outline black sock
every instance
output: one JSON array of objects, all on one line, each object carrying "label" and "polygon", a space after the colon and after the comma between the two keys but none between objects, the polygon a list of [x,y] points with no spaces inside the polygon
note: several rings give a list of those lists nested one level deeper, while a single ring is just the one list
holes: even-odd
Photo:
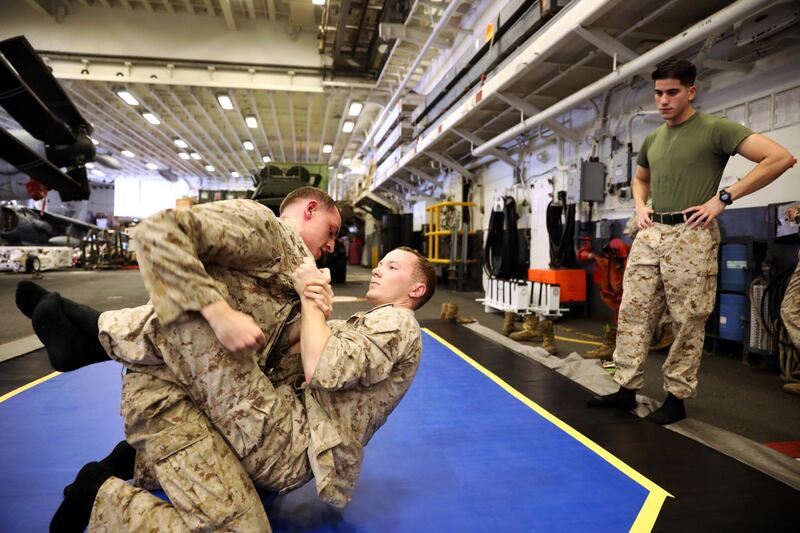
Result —
[{"label": "black sock", "polygon": [[69,320],[77,329],[94,338],[97,338],[99,334],[99,320],[101,312],[87,305],[80,304],[62,296],[61,301],[64,313]]},{"label": "black sock", "polygon": [[683,400],[676,397],[670,393],[669,393],[663,404],[656,410],[646,417],[646,419],[661,425],[671,424],[686,418],[686,414]]},{"label": "black sock", "polygon": [[[80,330],[67,316],[64,310],[62,299],[58,293],[50,293],[41,299],[33,314],[32,321],[33,329],[46,348],[51,364],[55,370],[64,372],[74,370],[93,363],[110,360],[107,354],[96,336]],[[84,324],[84,329],[90,326]]]},{"label": "black sock", "polygon": [[108,469],[113,476],[125,480],[133,479],[136,455],[136,450],[128,442],[124,440],[119,442],[108,456],[98,462],[102,464]]},{"label": "black sock", "polygon": [[56,511],[50,524],[50,532],[83,532],[88,525],[95,498],[102,484],[113,475],[108,470],[102,463],[92,462],[84,466],[79,472],[60,506]]},{"label": "black sock", "polygon": [[596,396],[587,401],[587,405],[591,407],[613,407],[628,410],[634,409],[636,405],[636,390],[620,387],[618,391],[614,393],[602,396]]},{"label": "black sock", "polygon": [[24,315],[30,319],[33,315],[35,309],[41,299],[51,293],[39,285],[33,282],[25,280],[17,284],[15,297],[16,305]]},{"label": "black sock", "polygon": [[[118,443],[109,455],[99,461],[113,476],[123,480],[133,479],[135,466],[136,450],[124,440]],[[73,485],[71,484],[64,487],[63,494],[65,497],[71,490]]]}]

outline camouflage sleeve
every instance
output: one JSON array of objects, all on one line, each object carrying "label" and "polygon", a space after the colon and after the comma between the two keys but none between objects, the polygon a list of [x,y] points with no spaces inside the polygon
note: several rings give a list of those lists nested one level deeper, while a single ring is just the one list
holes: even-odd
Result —
[{"label": "camouflage sleeve", "polygon": [[273,213],[268,208],[249,200],[232,200],[199,205],[190,208],[168,209],[149,217],[137,227],[134,236],[134,245],[142,276],[157,315],[162,324],[169,324],[187,311],[198,311],[208,304],[223,299],[223,294],[206,271],[204,264],[236,267],[240,269],[256,268],[263,269],[280,256],[283,240],[281,227]]},{"label": "camouflage sleeve", "polygon": [[331,390],[351,388],[356,385],[369,386],[386,379],[391,373],[395,365],[401,361],[420,333],[419,326],[411,313],[388,306],[364,315],[363,320],[354,324],[344,324],[339,327],[332,328],[332,334],[324,348],[311,383],[312,387]]}]

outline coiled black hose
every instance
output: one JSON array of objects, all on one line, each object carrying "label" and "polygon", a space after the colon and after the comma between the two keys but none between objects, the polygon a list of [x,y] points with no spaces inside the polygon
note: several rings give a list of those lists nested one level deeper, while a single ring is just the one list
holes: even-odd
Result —
[{"label": "coiled black hose", "polygon": [[507,196],[503,198],[503,210],[491,212],[484,253],[484,268],[488,275],[501,279],[514,279],[517,269],[517,259],[519,246],[517,224],[518,216],[516,208],[516,203],[513,197]]},{"label": "coiled black hose", "polygon": [[[566,191],[558,191],[558,202],[552,201],[548,204],[546,214],[546,223],[550,245],[550,268],[561,268],[567,266],[573,266],[576,260],[574,246],[575,224],[575,204],[566,204]],[[562,214],[565,218],[562,223]]]}]

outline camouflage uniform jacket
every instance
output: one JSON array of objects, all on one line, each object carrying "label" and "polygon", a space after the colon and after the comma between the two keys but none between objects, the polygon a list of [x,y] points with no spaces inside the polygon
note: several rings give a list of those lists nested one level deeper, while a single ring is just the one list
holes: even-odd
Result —
[{"label": "camouflage uniform jacket", "polygon": [[420,329],[412,310],[385,305],[366,312],[357,313],[346,321],[332,321],[328,323],[333,333],[324,348],[313,378],[304,395],[310,430],[309,460],[315,477],[318,494],[323,501],[341,508],[350,501],[360,472],[364,447],[373,435],[384,423],[410,386],[419,364],[422,350]]},{"label": "camouflage uniform jacket", "polygon": [[103,314],[100,321],[101,336],[117,351],[124,352],[126,360],[147,365],[162,363],[152,348],[169,349],[161,340],[160,329],[171,324],[188,312],[198,312],[208,304],[224,299],[233,308],[253,317],[266,336],[267,344],[257,360],[262,369],[267,356],[276,342],[290,313],[299,307],[292,281],[292,272],[311,254],[297,231],[286,221],[275,216],[270,209],[254,201],[240,199],[203,204],[189,208],[169,209],[158,213],[139,224],[134,235],[134,245],[144,283],[151,299],[147,305]]}]

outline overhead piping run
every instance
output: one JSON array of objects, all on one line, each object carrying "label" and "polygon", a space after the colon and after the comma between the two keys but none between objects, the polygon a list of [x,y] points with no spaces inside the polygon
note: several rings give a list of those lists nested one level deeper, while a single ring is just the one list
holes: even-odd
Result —
[{"label": "overhead piping run", "polygon": [[409,69],[388,103],[383,109],[358,151],[362,154],[364,147],[368,146],[375,134],[380,128],[387,115],[394,106],[399,100],[407,84],[421,63],[424,57],[441,32],[446,26],[449,20],[464,0],[453,0],[444,12],[418,54],[414,62]]},{"label": "overhead piping run", "polygon": [[769,0],[739,0],[685,30],[678,35],[625,64],[615,71],[537,114],[530,117],[514,127],[474,148],[471,154],[477,157],[529,130],[546,120],[553,118],[579,104],[600,94],[639,72],[664,60],[713,34],[728,28],[736,22],[773,3]]}]

